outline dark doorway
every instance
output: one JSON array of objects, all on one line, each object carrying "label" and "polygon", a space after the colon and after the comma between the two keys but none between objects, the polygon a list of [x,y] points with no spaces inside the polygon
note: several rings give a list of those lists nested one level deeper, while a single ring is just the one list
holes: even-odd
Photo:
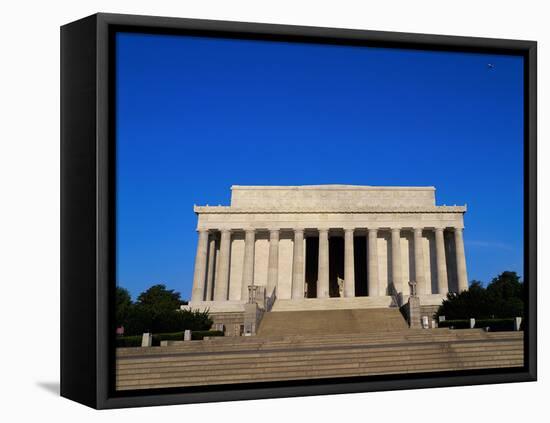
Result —
[{"label": "dark doorway", "polygon": [[340,297],[340,292],[337,278],[344,279],[344,238],[340,237],[333,237],[335,236],[329,238],[329,297]]},{"label": "dark doorway", "polygon": [[367,268],[366,264],[367,256],[367,248],[366,250],[367,236],[356,236],[354,239],[354,256],[355,278],[355,296],[367,296]]},{"label": "dark doorway", "polygon": [[[344,262],[345,246],[343,237],[333,236],[329,238],[329,293],[330,297],[340,297],[340,292],[338,282],[338,278],[344,280]],[[318,263],[319,255],[319,237],[307,237],[306,241],[305,270],[305,280],[306,286],[305,290],[306,298],[317,298]],[[367,296],[366,240],[366,236],[358,236],[354,238],[354,256],[355,278],[355,296]]]},{"label": "dark doorway", "polygon": [[306,298],[316,298],[317,296],[318,263],[319,243],[319,237],[306,237],[306,258],[305,256],[306,263],[305,268]]}]

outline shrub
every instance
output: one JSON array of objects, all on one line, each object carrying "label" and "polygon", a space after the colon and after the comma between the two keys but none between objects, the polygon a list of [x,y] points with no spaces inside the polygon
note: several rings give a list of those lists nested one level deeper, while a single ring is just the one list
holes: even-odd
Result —
[{"label": "shrub", "polygon": [[167,288],[162,284],[156,284],[139,295],[136,302],[132,302],[130,294],[127,289],[117,286],[115,316],[117,326],[124,326],[126,335],[139,335],[144,332],[160,333],[165,332],[174,332],[186,329],[200,330],[209,328],[208,323],[208,313],[200,312],[182,312],[182,314],[176,314],[182,304],[186,304],[186,301],[182,300],[179,292]]},{"label": "shrub", "polygon": [[[172,333],[167,333],[153,334],[152,345],[155,346],[160,346],[161,341],[184,341],[184,332],[174,332]],[[142,342],[142,335],[134,335],[132,336],[124,336],[116,338],[116,347],[140,347]],[[202,331],[192,331],[192,340],[201,340],[205,337],[224,336],[223,331],[219,331],[211,330],[213,331],[204,330]]]},{"label": "shrub", "polygon": [[142,336],[140,335],[136,335],[134,336],[127,336],[117,337],[116,340],[116,346],[117,348],[124,347],[140,347],[142,342]]},{"label": "shrub", "polygon": [[481,319],[476,321],[475,327],[480,328],[489,327],[491,331],[514,331],[514,319]]},{"label": "shrub", "polygon": [[492,280],[490,284],[485,288],[477,281],[472,282],[468,290],[458,293],[449,293],[436,313],[436,317],[443,316],[451,320],[459,320],[471,318],[482,319],[491,319],[523,317],[524,313],[524,287],[517,274],[514,272],[505,271]]},{"label": "shrub", "polygon": [[456,319],[452,320],[447,320],[440,322],[439,321],[438,327],[444,328],[445,327],[452,327],[455,329],[466,329],[470,327],[470,325],[469,320],[460,319]]},{"label": "shrub", "polygon": [[172,333],[169,333],[153,334],[153,338],[152,343],[153,346],[160,346],[160,342],[163,341],[183,341],[184,339],[184,332],[176,332]]},{"label": "shrub", "polygon": [[212,331],[193,331],[191,335],[192,335],[192,340],[201,340],[205,337],[224,336],[224,332],[222,331],[210,330]]},{"label": "shrub", "polygon": [[126,334],[131,335],[139,335],[145,332],[158,333],[169,333],[182,332],[187,329],[194,331],[208,330],[212,325],[212,320],[210,319],[208,311],[190,310],[180,310],[158,311],[149,307],[135,305],[130,309],[125,328]]},{"label": "shrub", "polygon": [[[475,328],[482,328],[489,327],[491,332],[504,331],[514,331],[514,318],[505,318],[503,319],[476,319],[475,324]],[[453,320],[446,320],[439,323],[439,327],[451,327],[451,326],[455,329],[466,329],[470,328],[470,323],[469,319],[455,319]],[[523,328],[523,321],[522,326]]]}]

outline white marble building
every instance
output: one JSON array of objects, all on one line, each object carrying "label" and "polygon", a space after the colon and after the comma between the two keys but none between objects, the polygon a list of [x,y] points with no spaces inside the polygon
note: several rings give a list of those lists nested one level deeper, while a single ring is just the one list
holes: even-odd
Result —
[{"label": "white marble building", "polygon": [[190,308],[208,308],[212,311],[242,311],[248,299],[249,286],[256,285],[269,298],[276,299],[278,309],[296,310],[307,309],[376,307],[388,306],[397,299],[405,302],[409,292],[409,281],[415,280],[422,304],[431,305],[439,304],[448,291],[462,291],[468,288],[463,236],[465,206],[435,206],[435,187],[387,187],[336,185],[311,186],[232,186],[231,206],[194,206],[198,219],[197,231],[199,235]]}]

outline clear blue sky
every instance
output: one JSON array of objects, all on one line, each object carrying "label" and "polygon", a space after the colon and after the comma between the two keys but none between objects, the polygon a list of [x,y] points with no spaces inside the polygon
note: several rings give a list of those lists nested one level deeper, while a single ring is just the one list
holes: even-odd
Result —
[{"label": "clear blue sky", "polygon": [[129,289],[134,297],[152,284],[163,283],[190,298],[197,236],[193,204],[229,204],[231,185],[280,185],[331,184],[435,186],[437,204],[468,204],[464,232],[469,278],[487,282],[505,269],[523,274],[523,67],[522,57],[466,53],[454,53],[175,36],[130,34],[117,35],[117,283]]}]

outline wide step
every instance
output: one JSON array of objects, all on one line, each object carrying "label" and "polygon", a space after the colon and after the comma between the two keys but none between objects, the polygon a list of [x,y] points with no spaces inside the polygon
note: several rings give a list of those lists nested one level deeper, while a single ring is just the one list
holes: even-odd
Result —
[{"label": "wide step", "polygon": [[257,336],[264,337],[299,335],[305,334],[310,335],[346,334],[359,333],[372,333],[405,330],[409,327],[398,309],[394,308],[385,308],[375,309],[368,309],[329,310],[309,311],[282,311],[265,313],[258,329]]},{"label": "wide step", "polygon": [[356,297],[342,298],[338,297],[326,298],[281,299],[277,299],[274,304],[272,310],[273,312],[288,311],[330,310],[353,309],[385,308],[390,307],[398,307],[394,299],[390,296],[379,296],[375,297]]},{"label": "wide step", "polygon": [[397,374],[485,368],[519,367],[523,365],[523,332],[486,333],[479,330],[407,330],[375,335],[363,334],[319,336],[293,336],[274,338],[239,338],[211,341],[192,341],[181,347],[121,348],[117,350],[117,389],[124,390],[202,385],[354,376],[363,375]]}]

